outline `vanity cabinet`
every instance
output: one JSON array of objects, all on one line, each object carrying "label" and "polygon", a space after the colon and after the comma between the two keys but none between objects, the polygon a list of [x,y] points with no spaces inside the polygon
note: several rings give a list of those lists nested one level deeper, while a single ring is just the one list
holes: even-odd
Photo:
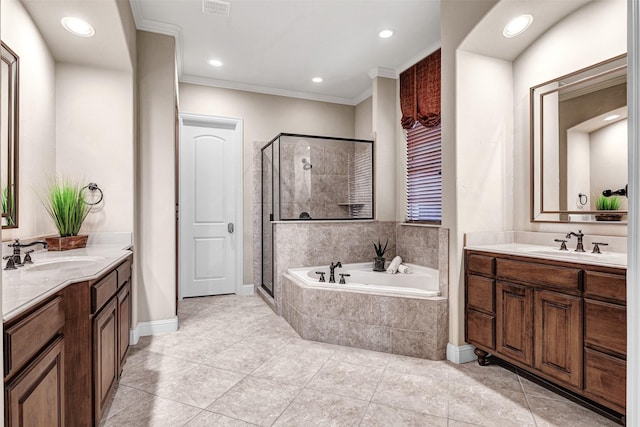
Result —
[{"label": "vanity cabinet", "polygon": [[475,352],[481,365],[490,363],[486,357],[490,354],[581,396],[625,415],[626,341],[626,269],[538,259],[478,251],[465,251],[465,333],[467,341],[477,347]]},{"label": "vanity cabinet", "polygon": [[5,426],[32,426],[55,425],[61,427],[65,426],[64,338],[62,334],[65,319],[61,297],[55,296],[14,320],[5,324],[4,340],[5,346],[4,370],[5,394]]},{"label": "vanity cabinet", "polygon": [[131,268],[132,256],[96,280],[72,283],[42,303],[4,324],[5,426],[97,426],[109,404],[124,364],[129,346],[129,331],[131,324]]}]

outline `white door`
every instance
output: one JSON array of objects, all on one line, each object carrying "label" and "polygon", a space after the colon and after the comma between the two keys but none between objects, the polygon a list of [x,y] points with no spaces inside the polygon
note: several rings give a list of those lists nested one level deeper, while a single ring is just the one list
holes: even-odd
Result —
[{"label": "white door", "polygon": [[237,259],[243,255],[238,249],[237,241],[241,241],[242,235],[238,236],[237,217],[242,215],[236,208],[237,195],[242,193],[241,180],[237,179],[240,160],[235,158],[242,151],[237,149],[241,141],[238,124],[216,121],[193,120],[182,116],[180,152],[180,203],[179,207],[180,237],[180,298],[233,293],[236,291],[236,280],[240,279],[236,269]]}]

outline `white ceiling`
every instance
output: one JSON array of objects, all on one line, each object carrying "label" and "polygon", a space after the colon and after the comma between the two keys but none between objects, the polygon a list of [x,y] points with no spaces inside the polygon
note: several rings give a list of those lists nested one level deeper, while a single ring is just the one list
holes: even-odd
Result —
[{"label": "white ceiling", "polygon": [[[226,17],[202,13],[202,0],[129,0],[138,29],[174,35],[177,42],[179,72],[181,81],[259,92],[285,95],[354,105],[370,94],[372,72],[382,76],[393,77],[440,46],[440,0],[230,0],[230,14]],[[378,32],[386,28],[394,29],[395,35],[389,39],[379,39]],[[225,64],[216,69],[208,64],[209,59],[219,59]],[[310,80],[318,75],[325,80],[318,85]]]},{"label": "white ceiling", "polygon": [[[502,0],[495,5],[470,33],[461,44],[460,48],[468,51],[509,61],[513,61],[532,43],[550,28],[562,19],[593,0]],[[529,14],[535,17],[530,27],[522,34],[512,38],[505,38],[502,34],[503,28],[513,18],[523,14]]]},{"label": "white ceiling", "polygon": [[[40,31],[52,54],[57,61],[121,70],[131,70],[132,66],[116,0],[21,0],[26,9]],[[81,18],[91,23],[95,30],[95,36],[88,38],[78,37],[70,33],[63,28],[60,21],[64,16],[73,16]]]}]

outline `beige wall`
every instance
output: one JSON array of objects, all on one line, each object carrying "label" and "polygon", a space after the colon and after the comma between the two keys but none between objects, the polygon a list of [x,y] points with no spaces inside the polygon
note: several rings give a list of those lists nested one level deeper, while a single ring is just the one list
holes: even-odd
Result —
[{"label": "beige wall", "polygon": [[44,186],[48,177],[55,174],[55,159],[56,155],[55,136],[56,118],[55,91],[56,77],[55,62],[38,30],[19,0],[1,0],[1,38],[20,58],[19,169],[19,229],[3,230],[1,237],[5,240],[30,237],[53,233],[55,229],[49,220],[34,189]]},{"label": "beige wall", "polygon": [[176,285],[175,244],[175,98],[175,45],[173,37],[141,31],[137,32],[137,86],[138,108],[138,138],[136,152],[136,221],[135,231],[137,275],[136,279],[137,316],[133,323],[166,320],[175,318]]},{"label": "beige wall", "polygon": [[56,69],[56,174],[84,183],[96,182],[104,192],[104,200],[91,211],[82,227],[82,233],[118,231],[133,231],[133,135],[134,117],[133,94],[133,72],[107,70],[86,66],[58,63]]},{"label": "beige wall", "polygon": [[244,249],[243,276],[243,284],[253,284],[253,210],[249,208],[254,205],[253,194],[260,194],[254,190],[254,185],[261,185],[253,179],[253,141],[267,142],[281,132],[352,138],[354,134],[355,108],[350,106],[225,89],[182,83],[179,85],[180,97],[180,112],[185,113],[236,118],[243,119],[244,128],[243,161],[243,204],[245,208],[243,214],[243,245]]},{"label": "beige wall", "polygon": [[374,153],[374,179],[375,219],[379,221],[394,221],[396,217],[396,200],[395,195],[396,185],[397,129],[398,125],[396,115],[397,105],[399,100],[397,96],[397,86],[398,80],[380,77],[375,77],[373,81],[373,116],[372,123],[375,136]]},{"label": "beige wall", "polygon": [[354,138],[359,139],[372,139],[373,125],[372,121],[373,107],[373,97],[371,96],[355,106],[355,111]]},{"label": "beige wall", "polygon": [[456,176],[465,172],[458,169],[457,160],[457,125],[456,108],[457,87],[456,72],[457,66],[456,49],[472,29],[497,1],[495,0],[442,0],[441,7],[442,80],[442,173],[443,209],[442,226],[449,229],[449,297],[450,301],[449,324],[449,342],[455,345],[464,344],[463,326],[464,312],[463,313],[464,295],[460,288],[459,280],[462,263],[462,244],[460,237],[465,231],[459,227],[457,214],[458,204]]}]

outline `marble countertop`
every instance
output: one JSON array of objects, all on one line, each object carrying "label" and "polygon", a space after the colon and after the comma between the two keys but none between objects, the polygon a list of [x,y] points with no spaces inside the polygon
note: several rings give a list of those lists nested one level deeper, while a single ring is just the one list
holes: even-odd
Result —
[{"label": "marble countertop", "polygon": [[540,245],[523,243],[502,243],[498,244],[478,244],[465,246],[465,249],[503,254],[529,257],[533,258],[569,262],[575,262],[583,264],[623,268],[627,268],[627,254],[619,252],[607,252],[603,246],[601,249],[602,254],[595,254],[590,251],[582,252],[575,252],[572,247],[565,251],[560,251],[558,247]]},{"label": "marble countertop", "polygon": [[[90,237],[89,244],[86,248],[58,252],[42,250],[35,251],[31,255],[34,263],[14,270],[2,270],[2,306],[3,322],[10,320],[72,283],[96,279],[126,259],[131,253],[131,238],[118,241],[100,239],[93,242]],[[46,269],[45,265],[54,263],[71,258],[81,260],[91,256],[87,262],[72,263],[61,268]]]}]

